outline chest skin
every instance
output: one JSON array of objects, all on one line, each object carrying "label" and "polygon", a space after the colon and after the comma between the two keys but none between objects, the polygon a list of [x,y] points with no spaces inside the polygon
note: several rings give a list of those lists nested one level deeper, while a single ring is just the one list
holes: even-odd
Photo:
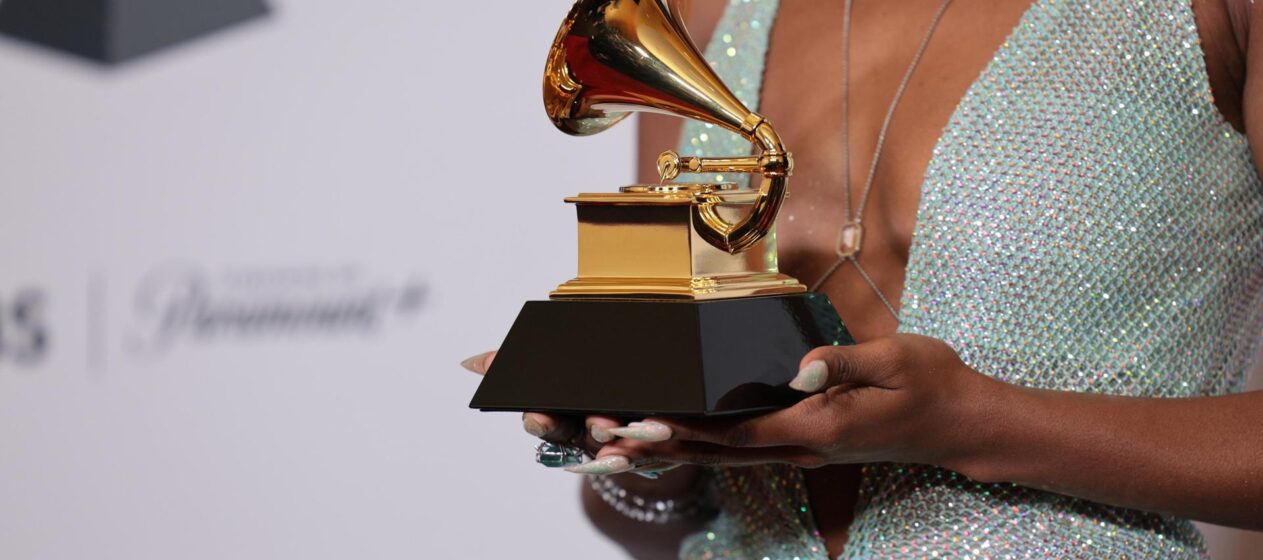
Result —
[{"label": "chest skin", "polygon": [[[842,138],[842,37],[843,3],[808,0],[784,0],[772,35],[760,111],[773,122],[796,157],[791,196],[778,223],[781,270],[811,284],[834,262],[838,228],[843,220],[843,161],[845,150]],[[922,180],[934,146],[958,102],[1027,9],[1029,1],[987,2],[960,0],[945,13],[894,114],[876,169],[863,217],[864,239],[858,261],[896,307],[903,284]],[[852,16],[849,115],[851,208],[858,206],[886,110],[941,0],[905,0],[898,2],[855,2]],[[858,341],[893,333],[897,324],[853,266],[844,265],[820,288],[830,296]]]},{"label": "chest skin", "polygon": [[[796,159],[791,191],[777,224],[780,269],[811,285],[834,263],[838,229],[843,222],[842,57],[843,1],[783,0],[771,36],[759,111],[773,123]],[[894,114],[876,169],[863,219],[864,237],[859,260],[876,284],[898,310],[913,235],[922,182],[936,142],[960,100],[1031,5],[1031,0],[955,0],[943,17]],[[878,134],[888,106],[941,0],[854,0],[850,46],[849,171],[853,210],[857,206],[872,162]],[[1240,76],[1243,63],[1228,14],[1221,0],[1195,0],[1193,4],[1217,106],[1227,119],[1240,129]],[[858,466],[841,465],[807,471],[806,481],[817,523],[832,556],[841,552],[853,514],[859,478]],[[857,342],[893,333],[898,325],[854,267],[844,263],[820,289],[829,295]],[[641,120],[641,179],[653,181],[652,161],[657,152],[676,143],[680,129],[678,120],[646,115]],[[727,1],[699,0],[693,4],[688,25],[697,43],[704,46]]]}]

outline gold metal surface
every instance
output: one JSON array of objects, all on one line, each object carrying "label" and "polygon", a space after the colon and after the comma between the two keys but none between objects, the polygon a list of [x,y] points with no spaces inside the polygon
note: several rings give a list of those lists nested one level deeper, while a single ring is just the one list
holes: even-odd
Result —
[{"label": "gold metal surface", "polygon": [[[616,193],[584,193],[563,199],[567,202],[582,205],[598,204],[611,205],[696,206],[704,201],[715,201],[719,204],[752,204],[758,197],[757,192],[746,189],[737,189],[730,185],[690,185],[673,183],[662,185],[635,185],[627,187]],[[675,189],[679,185],[685,189]]]},{"label": "gold metal surface", "polygon": [[804,292],[807,288],[793,278],[779,273],[774,260],[766,257],[775,251],[768,243],[774,236],[762,238],[744,252],[732,253],[720,249],[703,239],[696,222],[698,201],[703,199],[716,201],[713,207],[722,219],[731,219],[745,212],[758,196],[753,191],[736,189],[731,185],[685,184],[631,186],[618,193],[585,194],[566,199],[575,204],[578,218],[579,276],[551,292],[554,298],[594,297],[683,298],[697,300]]},{"label": "gold metal surface", "polygon": [[596,279],[576,278],[558,287],[550,295],[555,299],[576,299],[583,298],[606,299],[684,299],[700,301],[741,297],[748,297],[805,292],[806,288],[791,277],[777,273],[752,273],[745,275],[702,277],[689,281],[672,278],[602,278]]},{"label": "gold metal surface", "polygon": [[717,209],[728,201],[719,196],[695,196],[692,203],[693,225],[702,240],[732,255],[753,248],[772,228],[787,191],[787,182],[793,159],[768,121],[742,104],[721,81],[692,42],[683,24],[678,2],[668,0],[578,0],[561,26],[550,51],[546,65],[543,90],[546,112],[558,128],[573,135],[591,135],[611,127],[633,111],[661,112],[714,124],[744,136],[762,151],[757,157],[682,158],[669,151],[658,159],[664,181],[674,178],[681,171],[720,171],[759,174],[763,179],[745,213],[730,217]]},{"label": "gold metal surface", "polygon": [[737,186],[733,183],[709,184],[674,183],[663,183],[665,184],[632,185],[620,187],[619,193],[640,193],[663,194],[673,193],[690,194],[730,191],[737,191]]}]

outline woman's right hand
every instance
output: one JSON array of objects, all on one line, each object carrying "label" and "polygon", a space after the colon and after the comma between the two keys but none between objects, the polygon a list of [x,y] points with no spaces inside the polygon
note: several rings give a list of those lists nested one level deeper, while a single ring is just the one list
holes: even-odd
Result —
[{"label": "woman's right hand", "polygon": [[[523,428],[528,433],[545,441],[556,444],[579,446],[594,456],[604,444],[614,440],[617,436],[609,431],[623,427],[620,422],[613,418],[599,415],[590,415],[585,417],[572,415],[560,415],[538,412],[524,412],[522,418]],[[461,362],[462,367],[480,375],[485,375],[496,356],[496,351],[490,351],[472,357]]]},{"label": "woman's right hand", "polygon": [[[608,504],[592,485],[584,481],[582,493],[584,510],[597,529],[624,547],[635,558],[660,558],[675,555],[684,537],[701,529],[707,517],[688,518],[665,524],[647,523],[635,520]],[[594,456],[606,444],[620,437],[650,441],[660,441],[670,438],[670,433],[661,434],[661,428],[649,427],[623,426],[613,417],[594,415],[584,417],[536,412],[525,412],[522,417],[523,427],[528,433],[555,444],[580,446]],[[605,460],[589,462],[566,469],[581,474],[608,474],[615,484],[632,495],[655,500],[670,500],[697,495],[704,479],[704,469],[691,465],[684,466],[663,464],[637,466]],[[460,363],[464,368],[484,376],[497,354],[492,350],[470,358]]]}]

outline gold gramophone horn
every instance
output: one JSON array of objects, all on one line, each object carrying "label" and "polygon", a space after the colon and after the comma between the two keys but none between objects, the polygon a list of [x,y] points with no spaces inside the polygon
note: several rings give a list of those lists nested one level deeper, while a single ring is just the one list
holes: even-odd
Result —
[{"label": "gold gramophone horn", "polygon": [[710,123],[740,134],[762,150],[758,156],[722,158],[681,157],[670,150],[657,159],[663,182],[673,179],[680,173],[740,172],[761,174],[764,178],[750,212],[733,224],[718,215],[719,198],[696,205],[697,233],[711,245],[733,254],[755,245],[772,228],[786,193],[792,160],[773,128],[763,117],[745,107],[711,69],[684,29],[678,2],[667,0],[578,0],[562,25],[549,53],[544,80],[544,105],[554,124],[564,132],[577,135],[595,134],[612,126],[634,111],[660,112]]}]

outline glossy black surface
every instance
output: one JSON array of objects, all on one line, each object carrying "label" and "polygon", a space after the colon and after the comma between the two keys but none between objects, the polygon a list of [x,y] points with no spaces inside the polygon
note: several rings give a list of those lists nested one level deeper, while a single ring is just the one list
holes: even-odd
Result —
[{"label": "glossy black surface", "polygon": [[816,346],[854,343],[827,297],[821,294],[795,294],[791,295],[696,302],[686,301],[615,301],[557,300],[528,302],[521,311],[469,406],[488,411],[498,410],[599,413],[627,417],[654,415],[691,416],[740,413],[784,407],[803,397],[787,387],[805,353]]}]

